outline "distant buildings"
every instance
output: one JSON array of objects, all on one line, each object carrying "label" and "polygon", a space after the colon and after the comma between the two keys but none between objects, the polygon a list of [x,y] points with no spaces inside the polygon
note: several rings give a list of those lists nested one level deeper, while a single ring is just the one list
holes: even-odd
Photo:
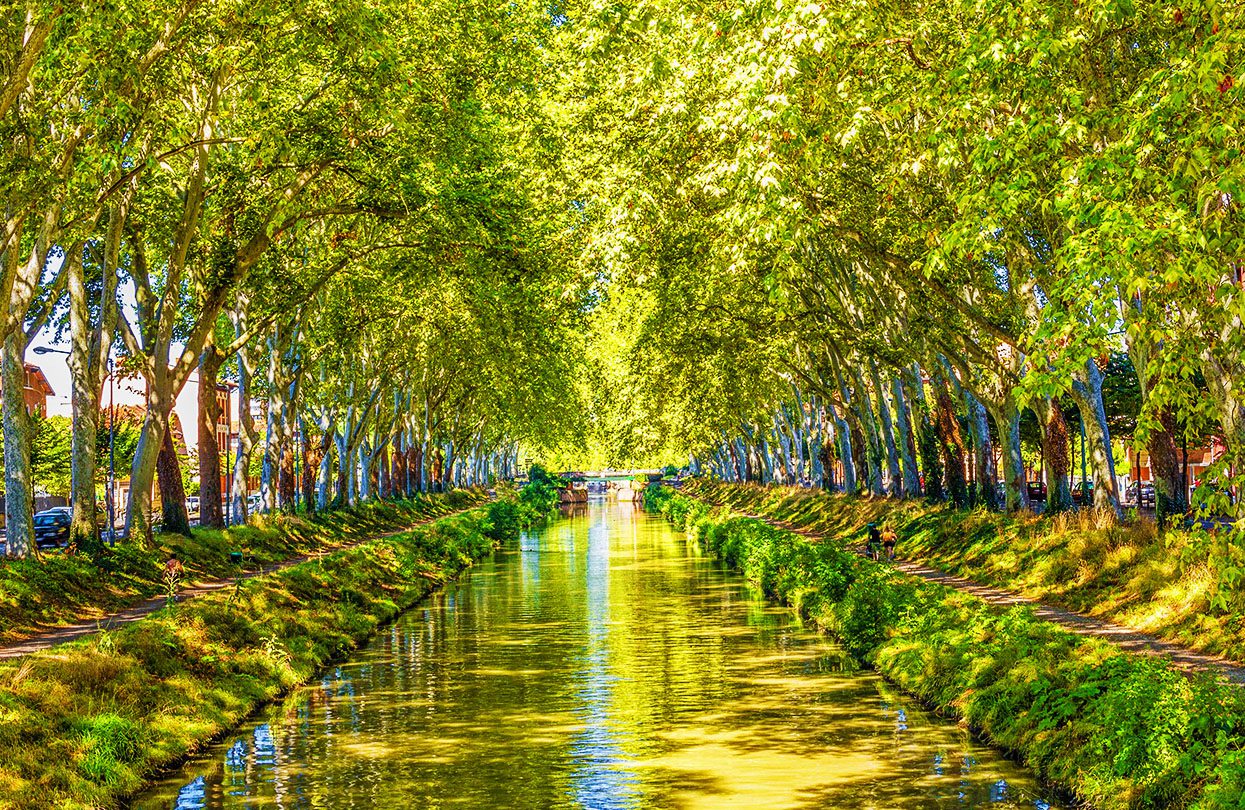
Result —
[{"label": "distant buildings", "polygon": [[48,398],[56,395],[40,367],[32,364],[26,363],[25,367],[25,381],[23,393],[26,409],[28,413],[42,417],[48,415]]}]

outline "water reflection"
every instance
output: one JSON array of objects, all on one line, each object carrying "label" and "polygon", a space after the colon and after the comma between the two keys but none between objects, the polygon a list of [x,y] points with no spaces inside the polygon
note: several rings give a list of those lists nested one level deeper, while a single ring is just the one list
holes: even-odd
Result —
[{"label": "water reflection", "polygon": [[411,612],[358,653],[135,801],[138,808],[361,808],[384,807],[649,808],[846,808],[1055,807],[1026,773],[970,739],[954,725],[925,714],[870,673],[857,673],[836,647],[746,591],[738,579],[710,561],[689,556],[681,537],[627,504],[597,505],[551,526],[477,568],[470,578]]}]

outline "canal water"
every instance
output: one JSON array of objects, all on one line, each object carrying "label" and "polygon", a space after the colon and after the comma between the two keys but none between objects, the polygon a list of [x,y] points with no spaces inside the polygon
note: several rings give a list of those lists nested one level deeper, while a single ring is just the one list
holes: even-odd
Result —
[{"label": "canal water", "polygon": [[929,715],[869,672],[856,671],[834,644],[750,592],[741,578],[693,552],[663,520],[627,505],[596,503],[531,535],[472,570],[471,575],[407,613],[366,647],[133,801],[136,808],[594,808],[1054,808],[1057,804],[1027,773],[946,720]]}]

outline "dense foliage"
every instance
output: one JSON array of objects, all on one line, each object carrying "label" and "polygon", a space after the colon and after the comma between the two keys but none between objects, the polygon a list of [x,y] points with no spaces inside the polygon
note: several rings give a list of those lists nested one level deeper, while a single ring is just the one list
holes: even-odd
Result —
[{"label": "dense foliage", "polygon": [[[581,292],[578,270],[565,260],[571,210],[556,188],[561,150],[546,121],[544,85],[554,73],[548,9],[537,4],[361,2],[65,3],[20,0],[0,16],[0,209],[0,285],[9,301],[2,323],[7,549],[18,557],[32,552],[30,495],[39,480],[56,489],[73,480],[75,546],[94,549],[101,391],[110,375],[129,377],[148,392],[132,461],[119,477],[133,479],[126,523],[134,542],[151,545],[152,506],[167,528],[188,526],[168,419],[179,394],[200,400],[198,475],[205,527],[223,526],[222,495],[239,522],[248,516],[251,461],[260,457],[262,511],[319,508],[478,483],[516,473],[518,442],[537,449],[561,442],[574,423]],[[36,429],[23,406],[23,364],[36,338],[69,353],[73,440],[54,482],[31,462]],[[214,433],[216,383],[237,382],[239,428],[231,493],[219,492],[224,454]],[[157,478],[162,504],[150,503]]]},{"label": "dense foliage", "polygon": [[[240,521],[250,512],[248,471],[258,458],[263,510],[329,506],[514,476],[524,455],[569,464],[697,465],[727,479],[796,482],[1019,509],[1030,504],[1025,469],[1040,455],[1051,511],[1072,505],[1071,441],[1078,442],[1088,467],[1077,484],[1102,508],[1121,508],[1115,461],[1121,435],[1149,451],[1160,517],[1183,512],[1190,483],[1209,513],[1234,513],[1245,438],[1239,93],[1234,60],[1245,29],[1234,4],[937,0],[926,4],[657,0],[490,3],[140,2],[107,5],[19,0],[0,27],[1,285],[11,304],[0,323],[9,553],[30,552],[33,424],[21,406],[22,364],[33,341],[54,339],[70,353],[75,536],[88,548],[98,487],[99,398],[113,366],[149,391],[129,472],[135,483],[126,521],[137,543],[150,542],[152,484],[160,478],[165,527],[186,527],[177,466],[165,441],[170,410],[196,373],[204,420],[197,463],[206,526],[221,525],[220,495]],[[240,427],[230,493],[218,493],[222,455],[210,427],[217,381],[238,383]],[[1185,445],[1212,451],[1216,463],[1189,482],[1180,462]]]},{"label": "dense foliage", "polygon": [[522,531],[545,523],[557,514],[560,501],[559,491],[565,487],[565,483],[560,477],[552,475],[539,465],[533,465],[528,475],[528,481],[516,490],[509,486],[504,487],[488,507],[486,534],[499,542],[517,539]]},{"label": "dense foliage", "polygon": [[[586,215],[585,260],[611,280],[598,311],[602,364],[598,422],[617,453],[689,454],[723,479],[794,482],[802,477],[851,491],[943,497],[992,504],[999,484],[1011,509],[1029,505],[1019,423],[1033,418],[1049,485],[1046,507],[1059,510],[1071,504],[1069,437],[1083,425],[1095,504],[1119,509],[1114,436],[1128,435],[1151,456],[1161,517],[1185,508],[1181,447],[1214,448],[1216,464],[1194,482],[1206,510],[1236,512],[1229,496],[1245,466],[1245,390],[1241,205],[1241,7],[1224,2],[1156,3],[941,0],[924,4],[636,0],[570,4],[567,35],[581,60],[563,102],[576,116]],[[1136,394],[1131,403],[1103,394],[1104,376],[1120,374]]]}]

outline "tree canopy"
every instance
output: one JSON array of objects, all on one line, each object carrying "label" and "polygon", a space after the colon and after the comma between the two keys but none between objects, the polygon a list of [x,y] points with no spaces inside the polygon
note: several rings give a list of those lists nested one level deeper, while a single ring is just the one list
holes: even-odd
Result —
[{"label": "tree canopy", "polygon": [[[37,333],[56,328],[70,349],[74,501],[96,498],[101,393],[111,365],[141,376],[150,393],[131,466],[130,534],[145,539],[153,522],[152,485],[159,479],[166,528],[184,512],[166,438],[171,407],[197,373],[201,411],[199,469],[207,522],[249,511],[247,470],[259,454],[264,508],[294,508],[489,480],[531,455],[566,466],[691,464],[719,474],[971,501],[1028,504],[1020,418],[1034,414],[1056,509],[1069,503],[1068,409],[1093,460],[1095,502],[1119,508],[1113,441],[1126,435],[1150,454],[1165,510],[1184,508],[1175,451],[1188,436],[1217,448],[1216,463],[1199,482],[1211,508],[1230,509],[1245,446],[1239,58],[1241,10],[1232,4],[1081,2],[790,3],[785,0],[508,3],[130,1],[105,5],[18,0],[0,22],[0,175],[4,201],[0,270],[10,305],[2,324],[6,490],[30,491],[34,425],[21,407],[21,366]],[[242,407],[233,470],[226,470],[211,430],[215,385],[234,382]],[[11,554],[29,547],[29,506],[7,499]],[[74,532],[95,534],[84,506]]]}]

